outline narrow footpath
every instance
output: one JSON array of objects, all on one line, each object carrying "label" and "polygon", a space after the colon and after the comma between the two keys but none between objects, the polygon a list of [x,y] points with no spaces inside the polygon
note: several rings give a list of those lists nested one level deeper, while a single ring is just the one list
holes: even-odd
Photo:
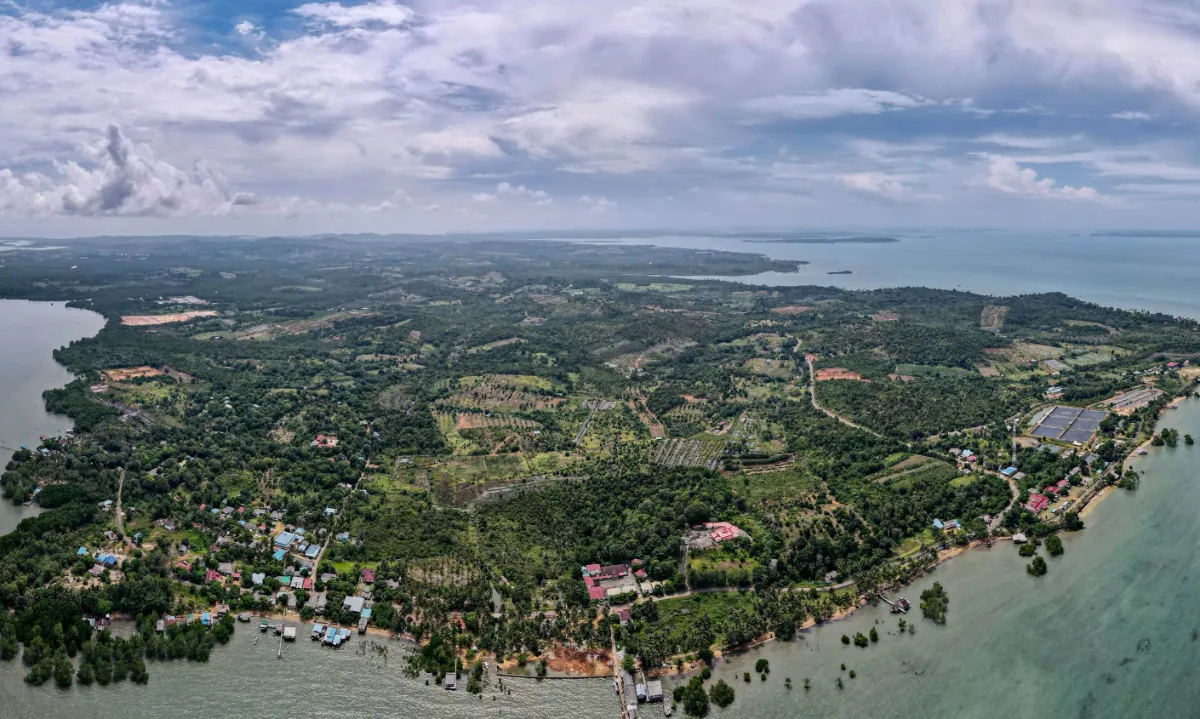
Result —
[{"label": "narrow footpath", "polygon": [[123,489],[126,473],[124,467],[120,472],[118,490],[114,511],[116,520],[117,532],[127,546],[131,548],[135,548],[134,544],[126,535],[124,527],[124,516],[122,502]]}]

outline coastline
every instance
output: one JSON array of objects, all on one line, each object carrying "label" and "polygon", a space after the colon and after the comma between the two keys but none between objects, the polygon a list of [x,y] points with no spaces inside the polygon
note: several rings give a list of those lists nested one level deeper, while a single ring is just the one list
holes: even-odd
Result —
[{"label": "coastline", "polygon": [[[588,655],[556,643],[547,647],[543,655],[547,658],[549,668],[554,674],[542,677],[516,672],[519,667],[517,659],[512,658],[505,662],[497,662],[494,654],[480,654],[477,658],[491,661],[497,670],[497,676],[522,679],[594,679],[611,678],[614,667],[612,658],[603,661],[569,656],[574,653]],[[988,545],[985,540],[973,540],[969,544],[939,551],[937,559],[904,583],[886,588],[886,591],[899,591],[938,566],[979,547]],[[821,624],[829,624],[849,618],[858,610],[873,604],[879,598],[865,598],[861,595],[853,606],[837,611],[821,623],[810,617],[797,627],[797,632],[804,633]],[[712,656],[726,662],[778,639],[774,632],[768,632],[743,645],[728,649],[715,649]],[[661,678],[671,676],[683,678],[699,672],[704,664],[694,659],[678,671],[671,667],[656,667],[645,671],[647,676]],[[368,626],[364,635],[402,642],[418,648],[421,644],[409,634],[396,634],[382,627]],[[302,620],[297,612],[270,613],[250,612],[251,617],[295,623],[299,625],[317,623],[318,619]],[[1117,488],[1111,483],[1097,491],[1078,511],[1082,519]],[[1123,471],[1139,456],[1139,452],[1152,446],[1149,439],[1132,449],[1120,462]],[[1176,407],[1193,394],[1174,397],[1167,407]],[[992,543],[1011,541],[1012,536],[992,536]],[[357,634],[357,626],[344,627]],[[581,669],[581,663],[590,666],[589,670]],[[669,658],[676,659],[680,654]]]}]

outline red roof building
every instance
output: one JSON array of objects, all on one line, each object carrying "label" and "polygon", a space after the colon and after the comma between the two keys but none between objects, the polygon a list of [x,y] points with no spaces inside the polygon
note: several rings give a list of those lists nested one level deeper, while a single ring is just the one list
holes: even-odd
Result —
[{"label": "red roof building", "polygon": [[643,569],[639,569],[634,572],[634,575],[640,579],[644,579],[647,577],[647,573]]},{"label": "red roof building", "polygon": [[605,598],[606,594],[604,589],[600,587],[589,587],[588,592],[591,600],[602,600]]},{"label": "red roof building", "polygon": [[1025,506],[1029,511],[1036,514],[1042,511],[1048,506],[1050,501],[1047,497],[1037,493],[1031,493],[1029,503]]},{"label": "red roof building", "polygon": [[209,569],[206,573],[205,578],[205,583],[208,584],[221,580],[222,576],[218,571]]},{"label": "red roof building", "polygon": [[589,588],[595,587],[597,582],[596,578],[587,575],[584,579],[585,585]]},{"label": "red roof building", "polygon": [[742,530],[728,522],[708,522],[703,526],[711,531],[711,537],[713,541],[718,543],[732,539],[743,534]]},{"label": "red roof building", "polygon": [[303,584],[303,590],[311,590],[313,587],[313,579],[310,577],[304,579]]},{"label": "red roof building", "polygon": [[589,564],[584,567],[588,574],[593,575],[598,574],[602,567],[598,564]]},{"label": "red roof building", "polygon": [[602,567],[599,571],[599,579],[603,580],[619,578],[626,575],[629,570],[628,566],[624,564],[610,565]]},{"label": "red roof building", "polygon": [[361,571],[363,582],[367,584],[373,584],[375,580],[375,573],[373,569],[365,568]]}]

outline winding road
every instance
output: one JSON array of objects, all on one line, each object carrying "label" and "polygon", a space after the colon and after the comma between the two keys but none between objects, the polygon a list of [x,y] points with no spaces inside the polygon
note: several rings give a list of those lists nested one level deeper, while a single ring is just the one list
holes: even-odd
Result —
[{"label": "winding road", "polygon": [[809,378],[808,387],[812,406],[816,409],[846,425],[867,433],[879,438],[883,438],[881,434],[858,424],[845,417],[838,414],[832,410],[820,405],[815,395],[815,384],[816,380],[815,375],[814,361],[815,357],[811,355],[805,355],[809,372]]}]

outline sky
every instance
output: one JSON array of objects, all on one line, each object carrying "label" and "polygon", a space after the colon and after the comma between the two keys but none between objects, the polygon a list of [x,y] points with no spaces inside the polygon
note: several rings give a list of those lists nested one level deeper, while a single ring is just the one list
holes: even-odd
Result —
[{"label": "sky", "polygon": [[1056,228],[1189,227],[1200,221],[1200,4],[1144,0],[426,0],[347,3],[238,0],[103,3],[0,0],[0,235],[389,233],[558,228],[1039,227]]}]

